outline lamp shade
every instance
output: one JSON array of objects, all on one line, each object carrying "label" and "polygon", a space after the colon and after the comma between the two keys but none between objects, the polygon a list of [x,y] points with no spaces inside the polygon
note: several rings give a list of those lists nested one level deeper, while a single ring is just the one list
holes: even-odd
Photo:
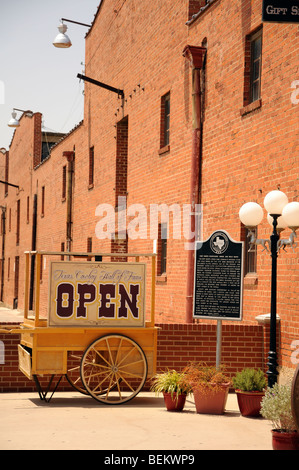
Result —
[{"label": "lamp shade", "polygon": [[18,120],[16,118],[17,113],[14,110],[12,113],[12,117],[8,123],[9,128],[10,127],[14,127],[15,128],[20,126],[20,124]]},{"label": "lamp shade", "polygon": [[[288,225],[285,220],[283,216],[279,216],[277,219],[277,225],[276,229],[280,231],[284,230]],[[273,226],[273,218],[269,213],[267,216],[268,223],[272,226]]]},{"label": "lamp shade", "polygon": [[67,26],[65,24],[61,23],[58,27],[59,33],[55,38],[53,42],[53,45],[58,48],[67,48],[71,47],[72,44],[68,36],[65,34],[67,30]]},{"label": "lamp shade", "polygon": [[254,227],[256,226],[262,221],[263,217],[263,211],[262,207],[258,204],[254,202],[250,202],[246,203],[240,208],[239,213],[239,217],[241,221],[245,226],[250,227]]},{"label": "lamp shade", "polygon": [[299,226],[299,202],[293,201],[295,202],[288,203],[283,209],[282,214],[284,219],[289,227],[294,228],[298,228]]},{"label": "lamp shade", "polygon": [[282,214],[282,211],[284,207],[288,202],[288,198],[287,197],[282,191],[278,190],[274,190],[267,194],[265,198],[264,199],[264,206],[268,213],[271,214]]}]

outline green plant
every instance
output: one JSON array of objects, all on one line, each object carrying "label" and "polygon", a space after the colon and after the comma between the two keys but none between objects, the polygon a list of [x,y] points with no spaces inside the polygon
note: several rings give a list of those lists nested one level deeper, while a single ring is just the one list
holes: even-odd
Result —
[{"label": "green plant", "polygon": [[293,432],[296,428],[295,422],[292,414],[291,399],[291,385],[289,384],[281,385],[277,383],[272,387],[268,387],[262,400],[261,405],[261,415],[266,419],[272,422],[273,428],[277,430],[282,430],[285,432]]},{"label": "green plant", "polygon": [[189,383],[193,390],[199,390],[203,393],[212,392],[216,392],[225,384],[230,383],[230,378],[226,375],[225,370],[225,366],[221,365],[219,367],[208,365],[203,362],[194,363],[196,362],[192,362],[187,365],[183,371],[185,375],[187,382]]},{"label": "green plant", "polygon": [[264,372],[260,369],[246,368],[239,372],[235,375],[232,380],[234,388],[243,391],[257,391],[261,392],[265,389],[267,385],[267,381]]},{"label": "green plant", "polygon": [[188,395],[191,391],[190,385],[186,382],[184,373],[180,373],[175,370],[169,370],[162,373],[157,374],[153,377],[152,381],[151,390],[157,393],[170,393],[172,399],[175,393],[178,398],[178,394],[184,394]]}]

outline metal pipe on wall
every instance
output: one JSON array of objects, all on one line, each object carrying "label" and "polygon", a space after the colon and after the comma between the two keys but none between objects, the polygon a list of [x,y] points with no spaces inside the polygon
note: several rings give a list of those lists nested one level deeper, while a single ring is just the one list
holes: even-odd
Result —
[{"label": "metal pipe on wall", "polygon": [[[203,89],[201,75],[206,53],[206,47],[196,47],[187,45],[183,52],[183,56],[190,61],[192,69],[192,145],[191,168],[190,199],[191,208],[192,212],[191,217],[191,233],[194,233],[194,239],[189,242],[195,242],[196,218],[196,204],[201,204],[201,170],[202,136],[202,97]],[[193,313],[193,300],[194,278],[194,265],[195,259],[194,254],[194,250],[189,249],[188,254],[187,280],[186,295],[186,308],[185,319],[186,323],[192,323]]]}]

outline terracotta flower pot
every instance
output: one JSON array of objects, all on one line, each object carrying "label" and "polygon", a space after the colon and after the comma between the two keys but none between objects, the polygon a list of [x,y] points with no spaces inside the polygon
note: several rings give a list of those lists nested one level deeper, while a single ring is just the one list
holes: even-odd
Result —
[{"label": "terracotta flower pot", "polygon": [[196,410],[197,413],[210,414],[223,414],[225,410],[228,394],[230,383],[226,384],[222,384],[220,387],[218,384],[216,392],[208,388],[204,391],[194,388],[193,392]]},{"label": "terracotta flower pot", "polygon": [[272,433],[272,444],[273,450],[299,450],[299,434],[297,431],[289,432],[285,432],[282,430],[274,430],[273,428]]},{"label": "terracotta flower pot", "polygon": [[253,391],[243,391],[236,389],[237,398],[240,411],[243,417],[244,416],[256,417],[260,416],[261,402],[265,392]]},{"label": "terracotta flower pot", "polygon": [[178,398],[176,393],[174,393],[172,397],[170,393],[163,392],[164,400],[164,402],[166,407],[168,411],[182,411],[184,407],[186,399],[186,394],[180,394],[179,393]]}]

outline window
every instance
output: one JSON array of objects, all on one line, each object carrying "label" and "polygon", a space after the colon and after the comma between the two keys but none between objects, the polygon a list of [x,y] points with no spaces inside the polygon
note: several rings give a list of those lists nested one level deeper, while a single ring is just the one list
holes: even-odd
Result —
[{"label": "window", "polygon": [[255,34],[251,36],[251,59],[250,82],[250,102],[253,102],[257,100],[261,97],[261,75],[262,53],[262,29]]},{"label": "window", "polygon": [[62,200],[65,200],[66,198],[66,166],[67,165],[63,166],[62,171]]},{"label": "window", "polygon": [[157,260],[158,275],[161,275],[166,273],[167,260],[167,224],[165,223],[161,223],[160,225],[159,223],[158,240],[158,262]]},{"label": "window", "polygon": [[40,282],[42,282],[43,278],[44,261],[44,255],[41,255],[40,258]]},{"label": "window", "polygon": [[128,158],[128,116],[127,116],[117,123],[116,132],[116,155],[115,178],[115,207],[118,209],[119,202],[121,197],[127,197],[127,180]]},{"label": "window", "polygon": [[41,216],[44,217],[45,213],[45,186],[42,186],[42,194],[41,209]]},{"label": "window", "polygon": [[29,205],[30,207],[30,199],[28,195],[27,198],[27,215],[26,220],[28,225],[29,223],[29,219],[30,209]]},{"label": "window", "polygon": [[[63,242],[61,242],[61,247],[60,251],[63,252],[65,251],[65,243]],[[61,259],[63,262],[64,258],[64,255],[61,255]]]},{"label": "window", "polygon": [[257,237],[257,228],[253,228],[249,230],[249,229],[242,225],[241,230],[241,240],[244,241],[244,275],[256,273],[257,265],[257,247],[255,244],[251,244],[250,241],[254,241]]},{"label": "window", "polygon": [[20,200],[17,200],[17,212],[16,229],[16,245],[19,245],[20,239]]},{"label": "window", "polygon": [[94,147],[90,147],[89,152],[89,188],[92,188],[94,184]]},{"label": "window", "polygon": [[254,102],[256,106],[261,97],[261,80],[262,58],[262,29],[260,28],[259,30],[254,32],[246,37],[245,46],[245,57],[244,80],[244,106],[247,106]]},{"label": "window", "polygon": [[169,149],[170,139],[170,93],[168,93],[162,97],[161,102],[161,117],[160,138],[160,149],[167,150]]},{"label": "window", "polygon": [[[92,238],[90,237],[88,238],[87,239],[87,252],[90,253],[92,252]],[[87,261],[91,261],[92,259],[91,257],[87,257]]]}]

